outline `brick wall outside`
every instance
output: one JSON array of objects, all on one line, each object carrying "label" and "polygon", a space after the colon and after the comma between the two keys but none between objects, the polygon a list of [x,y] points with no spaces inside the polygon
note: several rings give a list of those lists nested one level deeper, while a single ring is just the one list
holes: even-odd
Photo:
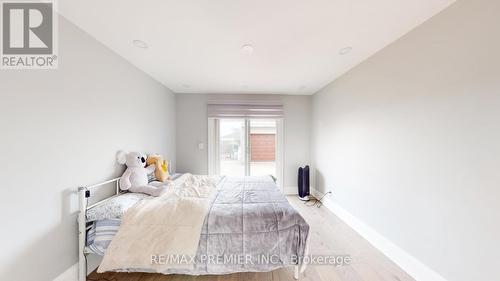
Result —
[{"label": "brick wall outside", "polygon": [[275,134],[250,134],[251,156],[251,161],[275,161],[276,136]]}]

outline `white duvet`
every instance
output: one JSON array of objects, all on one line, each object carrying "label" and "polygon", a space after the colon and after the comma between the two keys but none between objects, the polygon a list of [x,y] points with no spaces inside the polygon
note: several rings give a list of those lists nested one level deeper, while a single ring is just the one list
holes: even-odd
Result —
[{"label": "white duvet", "polygon": [[158,257],[181,256],[192,257],[196,255],[202,226],[219,179],[218,177],[202,176],[196,176],[189,174],[185,174],[171,184],[163,195],[155,198],[143,200],[124,214],[121,225],[118,232],[107,249],[102,262],[97,272],[116,271],[133,271],[138,270],[152,272],[164,272],[168,269],[188,269],[192,267],[193,263],[170,263],[168,259],[163,258],[158,263]]}]

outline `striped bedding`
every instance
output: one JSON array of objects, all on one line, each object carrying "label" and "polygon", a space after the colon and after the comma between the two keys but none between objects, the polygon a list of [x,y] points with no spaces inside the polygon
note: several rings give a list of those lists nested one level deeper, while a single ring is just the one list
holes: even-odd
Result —
[{"label": "striped bedding", "polygon": [[109,245],[111,241],[117,232],[121,223],[121,219],[105,219],[103,220],[94,221],[91,228],[87,233],[87,250],[92,253],[103,256],[105,251]]}]

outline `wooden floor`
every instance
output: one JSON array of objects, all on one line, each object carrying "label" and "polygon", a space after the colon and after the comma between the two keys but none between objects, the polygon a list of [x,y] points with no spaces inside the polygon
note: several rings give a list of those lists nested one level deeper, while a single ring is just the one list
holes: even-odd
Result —
[{"label": "wooden floor", "polygon": [[[339,219],[326,208],[308,207],[295,196],[289,196],[288,200],[301,214],[311,226],[310,248],[309,255],[351,255],[352,261],[350,265],[340,267],[325,265],[308,266],[305,272],[300,275],[300,280],[309,281],[387,281],[391,280],[400,281],[406,281],[415,280],[407,274]],[[169,275],[138,273],[111,273],[98,274],[94,272],[90,274],[87,280],[100,281],[203,281],[293,281],[293,266],[265,273],[241,273],[217,276],[203,276]]]}]

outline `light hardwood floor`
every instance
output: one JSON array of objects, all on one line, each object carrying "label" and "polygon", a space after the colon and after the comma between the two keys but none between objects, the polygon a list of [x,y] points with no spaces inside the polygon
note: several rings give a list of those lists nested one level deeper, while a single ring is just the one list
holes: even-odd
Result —
[{"label": "light hardwood floor", "polygon": [[[354,231],[325,207],[318,208],[314,206],[310,207],[305,205],[295,196],[288,196],[288,200],[301,214],[311,226],[310,248],[309,253],[313,255],[350,255],[352,259],[350,265],[340,267],[325,265],[308,266],[305,272],[300,275],[300,280],[309,281],[415,281],[411,277]],[[219,281],[293,281],[293,267],[262,273],[241,273],[217,276],[203,276],[169,275],[138,273],[111,273],[98,274],[94,272],[90,274],[87,280],[92,281]]]}]

